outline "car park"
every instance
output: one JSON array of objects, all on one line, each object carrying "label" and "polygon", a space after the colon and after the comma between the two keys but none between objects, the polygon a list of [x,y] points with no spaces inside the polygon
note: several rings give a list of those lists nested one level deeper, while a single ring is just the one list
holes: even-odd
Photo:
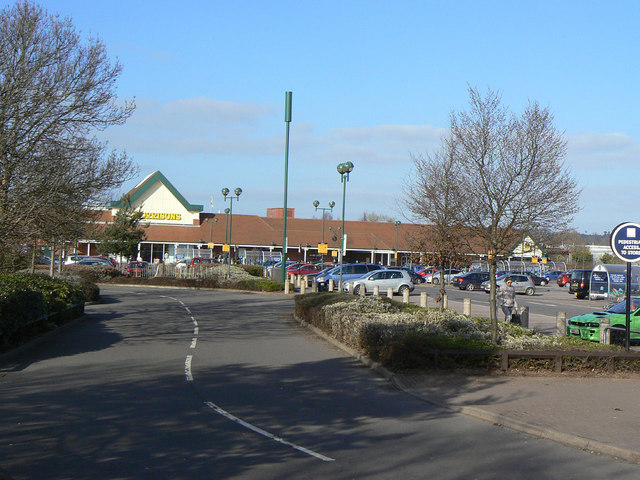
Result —
[{"label": "car park", "polygon": [[387,292],[390,287],[394,293],[403,295],[405,291],[411,292],[415,288],[410,275],[406,270],[398,269],[383,269],[366,274],[359,278],[347,283],[346,287],[348,291],[352,288],[354,294],[359,294],[373,292],[376,285],[381,293]]},{"label": "car park", "polygon": [[[343,284],[358,278],[372,271],[384,269],[381,265],[364,263],[356,263],[352,264],[343,264],[342,269],[342,278]],[[333,280],[334,284],[337,286],[341,278],[340,270],[340,266],[336,266],[327,272],[319,275],[316,278],[318,289],[320,291],[328,289],[329,281]]]},{"label": "car park", "polygon": [[590,282],[592,270],[581,269],[577,269],[572,271],[571,278],[569,285],[569,293],[574,294],[577,298],[582,299],[586,298],[589,294],[590,288]]},{"label": "car park", "polygon": [[[496,278],[496,285],[498,288],[504,284],[506,279],[510,277],[512,281],[512,286],[515,290],[516,293],[527,294],[525,295],[531,296],[535,294],[535,285],[529,276],[522,274],[506,274]],[[482,287],[488,294],[490,291],[490,281],[484,281]]]},{"label": "car park", "polygon": [[457,285],[460,289],[467,290],[471,291],[480,288],[483,282],[488,281],[490,277],[490,272],[468,272],[462,275],[461,275],[456,278]]},{"label": "car park", "polygon": [[[625,343],[626,331],[618,329],[626,329],[626,299],[604,311],[598,311],[588,314],[581,315],[570,318],[567,322],[567,336],[578,337],[588,341],[600,342],[600,324],[603,319],[608,320],[610,326],[617,329],[610,329],[610,343],[620,345]],[[630,339],[635,340],[640,340],[640,333],[634,333],[634,331],[640,331],[640,297],[635,296],[630,299],[631,308],[630,311]]]}]

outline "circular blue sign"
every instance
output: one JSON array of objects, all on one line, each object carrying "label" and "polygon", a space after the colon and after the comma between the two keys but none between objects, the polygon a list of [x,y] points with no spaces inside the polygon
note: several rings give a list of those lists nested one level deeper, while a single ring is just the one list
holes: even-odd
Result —
[{"label": "circular blue sign", "polygon": [[640,260],[640,224],[636,223],[627,222],[619,225],[612,231],[610,239],[610,244],[613,251],[617,257],[626,262],[635,262]]}]

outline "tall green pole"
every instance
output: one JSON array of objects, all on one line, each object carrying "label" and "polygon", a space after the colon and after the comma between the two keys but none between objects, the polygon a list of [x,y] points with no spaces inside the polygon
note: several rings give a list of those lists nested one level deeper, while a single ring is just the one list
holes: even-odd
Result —
[{"label": "tall green pole", "polygon": [[284,210],[283,214],[284,218],[283,223],[282,261],[282,282],[284,283],[286,279],[286,261],[287,239],[287,199],[288,177],[288,164],[289,142],[289,132],[291,119],[292,99],[292,92],[288,91],[285,94],[285,119],[286,127],[285,150],[284,182]]}]

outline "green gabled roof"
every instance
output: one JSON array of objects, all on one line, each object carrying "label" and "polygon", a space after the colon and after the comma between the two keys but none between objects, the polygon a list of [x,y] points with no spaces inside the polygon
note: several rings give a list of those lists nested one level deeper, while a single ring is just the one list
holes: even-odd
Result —
[{"label": "green gabled roof", "polygon": [[[203,211],[203,205],[198,205],[190,204],[162,173],[158,170],[148,176],[141,182],[128,192],[132,205],[138,199],[157,182],[161,182],[188,211]],[[122,201],[112,201],[110,206],[114,208],[122,208],[123,206]]]},{"label": "green gabled roof", "polygon": [[[540,249],[544,257],[548,257],[548,254],[545,248],[539,244],[535,238],[531,234],[527,234],[524,236],[531,238],[532,242],[533,240],[534,247]],[[515,243],[509,252],[510,255],[513,255],[518,246],[522,243],[522,238],[525,238],[523,237],[522,236],[520,241]]]}]

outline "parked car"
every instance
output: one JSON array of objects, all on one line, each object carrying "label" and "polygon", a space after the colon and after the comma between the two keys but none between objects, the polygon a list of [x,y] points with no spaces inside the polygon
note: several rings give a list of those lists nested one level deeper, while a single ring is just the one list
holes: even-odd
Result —
[{"label": "parked car", "polygon": [[108,259],[100,257],[87,257],[75,262],[75,265],[99,265],[113,267],[112,262]]},{"label": "parked car", "polygon": [[[596,342],[600,342],[600,324],[602,319],[608,319],[611,327],[622,328],[626,328],[626,299],[604,311],[599,311],[570,318],[567,323],[567,335],[584,339]],[[630,337],[633,340],[640,340],[640,334],[633,331],[640,331],[640,297],[636,296],[630,299],[631,306],[630,313],[630,326],[631,330]],[[612,330],[610,332],[610,340],[612,344],[624,345],[626,332],[621,330]]]},{"label": "parked car", "polygon": [[374,291],[375,286],[379,286],[379,293],[387,292],[388,288],[392,288],[394,293],[403,295],[405,291],[413,291],[415,288],[410,275],[406,270],[398,269],[385,269],[368,273],[357,279],[347,283],[346,287],[349,292],[350,285],[353,285],[353,294],[360,294],[363,288],[365,293]]},{"label": "parked car", "polygon": [[480,288],[483,282],[488,281],[490,277],[490,272],[468,272],[462,275],[461,275],[456,278],[457,286],[461,289],[465,289],[471,291]]},{"label": "parked car", "polygon": [[[355,263],[353,264],[343,264],[342,277],[343,284],[358,278],[365,274],[375,270],[380,270],[384,268],[381,265],[364,263]],[[327,272],[321,275],[319,274],[316,278],[319,291],[326,290],[328,289],[329,280],[333,280],[335,285],[338,285],[340,278],[340,266],[336,266]]]},{"label": "parked car", "polygon": [[217,264],[221,263],[215,258],[205,257],[193,257],[189,265],[190,268],[201,265],[206,265]]},{"label": "parked car", "polygon": [[304,264],[298,266],[294,268],[288,268],[287,270],[288,274],[302,275],[303,276],[307,275],[311,276],[312,275],[316,275],[327,267],[323,264]]},{"label": "parked car", "polygon": [[149,263],[145,261],[132,261],[126,266],[125,272],[127,276],[141,276],[149,274]]},{"label": "parked car", "polygon": [[398,267],[388,266],[384,268],[396,270],[403,270],[408,272],[411,277],[413,283],[417,285],[418,284],[424,283],[425,281],[424,277],[418,274],[409,267]]},{"label": "parked car", "polygon": [[[496,278],[496,285],[498,288],[504,284],[506,278],[510,277],[512,280],[512,285],[517,293],[525,294],[530,296],[535,294],[535,285],[533,281],[529,276],[522,274],[506,274]],[[482,287],[488,294],[490,291],[490,281],[484,281]]]},{"label": "parked car", "polygon": [[[445,269],[443,275],[445,285],[446,284],[451,284],[454,277],[455,276],[461,273],[460,270],[451,268],[453,269]],[[425,280],[429,283],[436,285],[440,284],[441,280],[440,279],[441,272],[439,271],[431,275],[430,279]]]},{"label": "parked car", "polygon": [[527,272],[526,275],[530,277],[533,281],[536,286],[544,286],[548,284],[548,280],[546,278],[542,277],[541,277],[530,272]]},{"label": "parked car", "polygon": [[542,276],[547,280],[547,283],[551,283],[551,281],[558,280],[556,279],[564,273],[565,272],[557,270],[553,270],[553,271],[544,272]]},{"label": "parked car", "polygon": [[582,299],[586,298],[589,294],[590,285],[590,281],[592,270],[588,269],[577,269],[572,271],[569,289],[569,294],[575,294],[576,298]]},{"label": "parked car", "polygon": [[426,279],[427,276],[429,276],[438,271],[436,267],[423,267],[423,268],[416,270],[416,273],[420,275]]},{"label": "parked car", "polygon": [[558,286],[563,287],[570,282],[571,278],[571,275],[572,271],[566,271],[556,279]]}]

